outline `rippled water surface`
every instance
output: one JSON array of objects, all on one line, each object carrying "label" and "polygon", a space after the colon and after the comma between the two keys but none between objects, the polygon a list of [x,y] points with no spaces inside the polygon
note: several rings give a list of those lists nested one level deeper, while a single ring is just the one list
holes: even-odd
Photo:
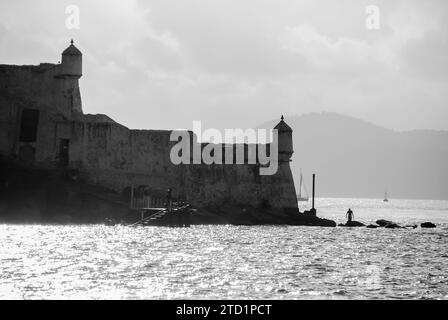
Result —
[{"label": "rippled water surface", "polygon": [[49,299],[53,298],[86,299],[230,298],[291,299],[373,299],[391,298],[418,299],[423,298],[448,299],[448,201],[425,201],[393,200],[387,204],[378,200],[354,199],[318,199],[318,215],[342,222],[349,205],[354,211],[356,220],[369,223],[383,217],[402,224],[432,221],[439,225],[436,229],[394,229],[336,228],[275,226],[199,226],[188,228],[105,226],[0,225],[0,298]]}]

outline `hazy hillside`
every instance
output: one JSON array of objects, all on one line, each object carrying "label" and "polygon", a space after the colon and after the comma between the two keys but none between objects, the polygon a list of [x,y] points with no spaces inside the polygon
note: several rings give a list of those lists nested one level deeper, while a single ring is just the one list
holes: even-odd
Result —
[{"label": "hazy hillside", "polygon": [[[301,167],[309,192],[311,188],[311,175],[314,171],[317,175],[317,195],[327,197],[366,197],[383,198],[386,188],[391,198],[440,199],[448,199],[448,131],[420,131],[398,132],[373,125],[364,121],[334,113],[312,113],[301,116],[285,117],[286,122],[294,129],[294,152],[292,168],[297,188],[299,171]],[[279,121],[272,121],[260,127],[271,127]]]}]

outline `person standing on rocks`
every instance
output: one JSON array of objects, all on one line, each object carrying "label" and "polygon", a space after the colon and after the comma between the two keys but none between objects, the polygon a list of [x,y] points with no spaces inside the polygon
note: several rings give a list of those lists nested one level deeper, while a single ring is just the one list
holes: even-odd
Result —
[{"label": "person standing on rocks", "polygon": [[346,214],[348,224],[350,221],[351,223],[354,217],[353,210],[352,212],[351,208],[349,208]]}]

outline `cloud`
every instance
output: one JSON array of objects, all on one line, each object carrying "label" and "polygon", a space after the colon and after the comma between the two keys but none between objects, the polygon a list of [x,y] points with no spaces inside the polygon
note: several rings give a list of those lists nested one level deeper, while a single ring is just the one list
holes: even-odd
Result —
[{"label": "cloud", "polygon": [[386,51],[382,51],[382,48],[371,44],[364,40],[359,40],[343,37],[333,40],[319,32],[308,24],[292,27],[285,27],[284,33],[281,36],[281,43],[283,49],[303,55],[312,66],[314,72],[321,70],[336,72],[347,72],[351,71],[364,72],[372,68],[372,64],[390,64],[390,53]]},{"label": "cloud", "polygon": [[[384,126],[400,129],[423,128],[448,128],[444,120],[448,117],[446,108],[447,72],[448,4],[443,0],[346,0],[342,1],[322,0],[244,0],[184,0],[96,0],[39,0],[27,2],[27,11],[21,1],[3,0],[0,5],[0,63],[24,64],[59,61],[61,53],[72,36],[84,55],[84,74],[81,80],[84,108],[87,112],[108,114],[129,127],[152,128],[188,127],[194,120],[202,120],[212,127],[242,127],[255,126],[282,114],[298,114],[311,111],[335,111],[362,118]],[[381,29],[373,32],[365,28],[365,7],[370,4],[377,4],[381,11]],[[79,5],[81,15],[81,30],[65,29],[65,7],[70,4]]]}]

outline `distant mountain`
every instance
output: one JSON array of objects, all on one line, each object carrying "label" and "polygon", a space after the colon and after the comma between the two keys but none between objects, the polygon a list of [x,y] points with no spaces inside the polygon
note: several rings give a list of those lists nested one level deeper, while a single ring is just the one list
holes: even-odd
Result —
[{"label": "distant mountain", "polygon": [[[299,169],[302,169],[309,192],[311,188],[311,174],[316,173],[317,177],[316,181],[317,197],[359,197],[382,198],[386,189],[390,198],[429,199],[448,199],[448,131],[419,130],[404,132],[399,132],[377,126],[358,119],[334,113],[312,113],[299,116],[286,117],[285,121],[293,128],[294,148],[292,167],[297,189],[299,178]],[[272,128],[279,120],[263,124],[261,128]]]}]

